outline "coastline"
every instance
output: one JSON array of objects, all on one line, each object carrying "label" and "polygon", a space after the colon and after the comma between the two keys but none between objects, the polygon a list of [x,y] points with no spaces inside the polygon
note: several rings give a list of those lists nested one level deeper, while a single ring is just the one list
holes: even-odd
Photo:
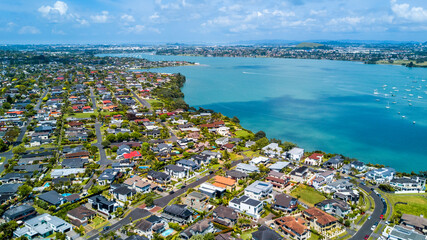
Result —
[{"label": "coastline", "polygon": [[[344,154],[336,153],[329,153],[319,149],[311,151],[307,151],[306,153],[319,152],[319,151],[325,154],[326,155],[340,155],[344,157],[346,159],[350,161],[358,161],[360,160],[359,159],[343,155]],[[192,108],[196,109],[195,107],[188,104],[185,100],[185,96],[183,91],[182,90],[185,84],[185,81],[184,83],[179,89],[180,93],[182,94],[182,98],[179,98],[186,104],[187,104],[188,108]],[[206,109],[202,107],[199,107],[199,111],[201,109],[207,110],[212,113],[218,113],[225,118],[231,119],[235,116],[228,116],[220,112],[210,109]],[[361,159],[360,161],[364,162],[367,166],[380,167],[390,167],[387,165],[380,164],[373,162],[365,162]],[[252,134],[256,134],[253,131],[242,126],[241,123],[238,123],[239,128]],[[415,171],[411,170],[410,171],[412,172],[404,171],[396,171],[399,173],[405,174],[409,174]],[[299,146],[298,143],[292,142],[291,143],[297,145],[295,146],[304,148],[303,146]],[[181,73],[171,73],[174,74],[180,74],[185,78],[186,76],[181,74]],[[149,72],[149,69],[142,69],[140,70],[144,70]],[[156,99],[163,102],[163,100],[158,98]],[[267,137],[269,136],[265,136],[269,139],[273,139]],[[263,132],[263,129],[259,130]],[[284,140],[280,139],[278,139],[282,141]],[[424,170],[419,170],[422,171]]]}]

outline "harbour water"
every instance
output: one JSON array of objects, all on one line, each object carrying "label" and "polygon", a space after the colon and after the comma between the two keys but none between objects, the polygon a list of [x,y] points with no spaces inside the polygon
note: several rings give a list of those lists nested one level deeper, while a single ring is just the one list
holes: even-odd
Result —
[{"label": "harbour water", "polygon": [[237,116],[241,121],[242,126],[254,132],[261,130],[265,131],[268,137],[291,141],[308,150],[320,150],[332,153],[338,153],[367,162],[382,164],[393,167],[400,171],[427,171],[427,80],[427,69],[388,65],[370,65],[354,62],[318,60],[260,58],[248,58],[165,56],[135,53],[136,54],[108,54],[115,56],[129,56],[146,58],[150,60],[182,60],[200,63],[200,65],[157,69],[152,69],[148,71],[173,73],[180,72],[188,78],[183,90],[186,102],[192,106],[212,109],[230,117]]}]

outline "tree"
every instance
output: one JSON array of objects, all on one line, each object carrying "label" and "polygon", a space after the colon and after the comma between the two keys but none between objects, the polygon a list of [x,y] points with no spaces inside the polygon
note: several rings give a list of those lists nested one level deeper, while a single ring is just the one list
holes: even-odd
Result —
[{"label": "tree", "polygon": [[23,185],[18,188],[18,195],[22,198],[24,198],[28,196],[32,191],[32,187],[26,184]]},{"label": "tree", "polygon": [[1,138],[0,141],[0,152],[4,152],[4,151],[8,150],[8,146]]},{"label": "tree", "polygon": [[255,139],[254,140],[256,141],[260,139],[267,137],[266,136],[265,132],[261,131],[258,131],[255,135]]},{"label": "tree", "polygon": [[152,207],[154,203],[154,199],[150,196],[149,196],[147,197],[146,197],[144,202],[145,202],[146,205],[150,207],[151,205]]},{"label": "tree", "polygon": [[235,116],[230,120],[233,122],[238,124],[239,122],[240,124],[240,120]]},{"label": "tree", "polygon": [[26,150],[25,146],[22,144],[18,146],[14,148],[13,148],[12,152],[14,153],[12,154],[21,154],[25,152]]},{"label": "tree", "polygon": [[3,103],[2,107],[3,105],[3,109],[7,110],[11,108],[11,104],[8,102],[4,102],[6,103]]},{"label": "tree", "polygon": [[111,142],[107,140],[103,140],[105,141],[102,141],[101,145],[105,148],[107,148],[111,143]]}]

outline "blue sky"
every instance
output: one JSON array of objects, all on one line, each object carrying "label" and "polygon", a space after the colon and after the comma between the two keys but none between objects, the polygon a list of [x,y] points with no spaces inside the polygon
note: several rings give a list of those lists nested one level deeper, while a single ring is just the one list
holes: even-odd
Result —
[{"label": "blue sky", "polygon": [[374,40],[427,41],[427,0],[421,0],[60,0],[0,0],[0,43],[162,43],[166,42],[201,43],[226,43],[245,40],[261,40],[270,39],[293,40]]}]

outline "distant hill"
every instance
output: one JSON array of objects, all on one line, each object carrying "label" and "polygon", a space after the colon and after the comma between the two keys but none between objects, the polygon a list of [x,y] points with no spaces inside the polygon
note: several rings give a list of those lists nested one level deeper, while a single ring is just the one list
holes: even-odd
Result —
[{"label": "distant hill", "polygon": [[303,42],[298,44],[294,47],[299,48],[317,48],[322,47],[325,45],[318,43],[307,42]]}]

